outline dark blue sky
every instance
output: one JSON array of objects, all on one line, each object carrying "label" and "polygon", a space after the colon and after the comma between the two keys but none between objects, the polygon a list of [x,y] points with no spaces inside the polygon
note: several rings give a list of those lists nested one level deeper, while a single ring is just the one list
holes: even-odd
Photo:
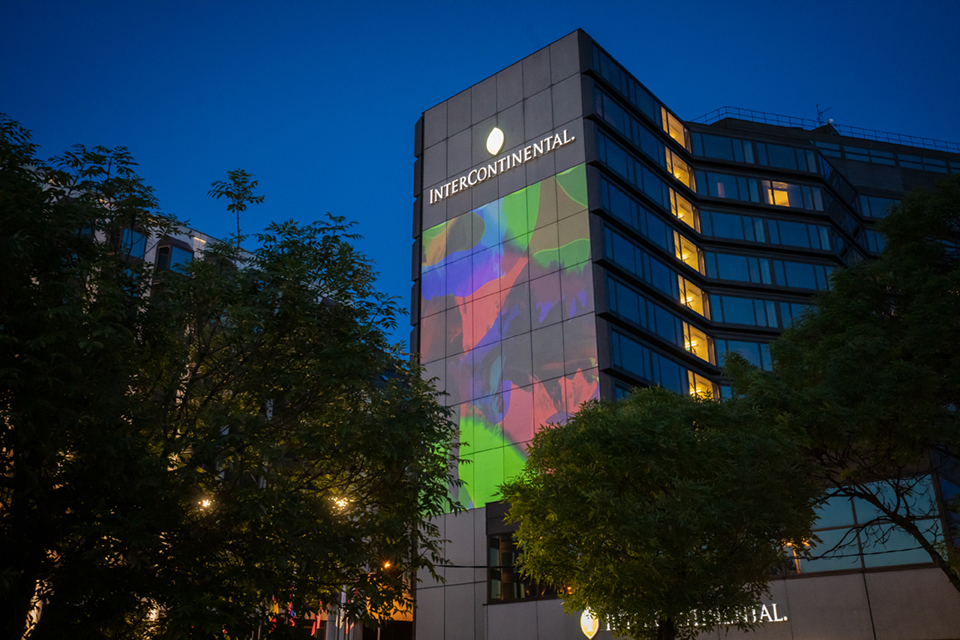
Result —
[{"label": "dark blue sky", "polygon": [[[692,119],[721,106],[735,106],[814,119],[818,102],[840,124],[960,142],[960,38],[960,3],[956,0],[892,1],[878,0],[697,2],[630,1],[494,2],[246,2],[239,0],[174,2],[6,0],[0,8],[0,109],[32,130],[45,158],[76,144],[128,147],[140,164],[140,173],[156,190],[163,208],[213,236],[225,236],[235,223],[223,204],[206,198],[210,183],[238,166],[256,175],[266,199],[243,219],[244,232],[259,232],[270,220],[311,220],[328,211],[355,220],[364,239],[359,246],[378,263],[382,290],[410,299],[413,127],[421,112],[577,28],[583,28],[683,119]],[[396,339],[408,337],[405,319]]]}]

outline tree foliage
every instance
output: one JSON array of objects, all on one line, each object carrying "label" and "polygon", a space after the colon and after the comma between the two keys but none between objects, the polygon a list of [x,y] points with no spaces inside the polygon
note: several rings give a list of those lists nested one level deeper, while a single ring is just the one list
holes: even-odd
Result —
[{"label": "tree foliage", "polygon": [[[861,534],[882,543],[895,527],[908,533],[960,591],[960,560],[955,547],[943,543],[943,523],[934,502],[921,497],[932,473],[950,478],[960,488],[960,429],[955,412],[960,404],[960,276],[960,176],[949,176],[934,190],[913,192],[879,224],[887,243],[879,259],[863,262],[835,273],[830,291],[821,295],[816,306],[772,345],[773,375],[760,372],[739,361],[730,366],[738,391],[794,435],[815,464],[815,477],[835,497],[855,498],[872,507],[878,515],[861,526]],[[948,522],[960,523],[960,504],[955,504]]]},{"label": "tree foliage", "polygon": [[338,217],[310,224],[277,223],[258,237],[259,249],[240,257],[229,245],[210,246],[183,271],[155,272],[149,261],[129,255],[133,229],[152,242],[174,231],[176,221],[158,212],[152,191],[136,176],[127,150],[78,147],[48,164],[36,159],[26,131],[4,118],[0,150],[0,460],[0,598],[4,602],[3,637],[18,637],[32,625],[31,638],[62,637],[63,633],[104,637],[246,637],[270,621],[275,603],[301,614],[336,603],[345,591],[345,613],[355,618],[381,617],[409,603],[409,576],[439,561],[438,531],[427,518],[447,511],[454,427],[426,383],[386,337],[398,313],[393,301],[376,292],[372,264],[353,249],[351,226]]},{"label": "tree foliage", "polygon": [[242,169],[228,170],[228,181],[219,180],[212,183],[208,196],[218,200],[225,196],[230,202],[227,206],[228,211],[235,212],[237,229],[236,234],[237,252],[238,256],[241,251],[241,242],[243,238],[241,234],[240,214],[246,210],[249,204],[261,204],[265,196],[252,194],[259,182],[253,179],[253,175]]},{"label": "tree foliage", "polygon": [[589,609],[620,632],[635,638],[689,638],[726,622],[747,628],[744,611],[759,603],[773,569],[781,562],[784,544],[802,542],[809,534],[818,487],[807,481],[803,463],[788,440],[744,404],[681,396],[659,389],[643,389],[620,402],[587,403],[568,423],[543,429],[535,436],[524,472],[502,491],[511,505],[508,517],[519,523],[517,537],[522,549],[521,565],[526,575],[558,587],[568,611]]}]

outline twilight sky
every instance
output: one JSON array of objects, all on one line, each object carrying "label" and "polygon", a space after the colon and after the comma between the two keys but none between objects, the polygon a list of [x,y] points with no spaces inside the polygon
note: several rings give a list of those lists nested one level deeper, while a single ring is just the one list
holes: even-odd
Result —
[{"label": "twilight sky", "polygon": [[[376,260],[382,289],[409,303],[413,146],[413,126],[423,111],[576,29],[583,28],[679,116],[690,120],[724,105],[814,119],[818,102],[838,124],[960,142],[960,1],[895,2],[891,0],[665,1],[445,2],[193,1],[1,0],[0,5],[0,109],[33,131],[42,157],[54,156],[76,144],[128,147],[140,165],[140,175],[155,188],[163,210],[214,236],[226,236],[235,223],[224,204],[205,197],[211,183],[238,166],[256,175],[266,202],[246,212],[244,233],[257,233],[273,220],[312,220],[328,211],[357,222],[361,249]],[[403,318],[395,340],[407,340],[408,326]]]}]

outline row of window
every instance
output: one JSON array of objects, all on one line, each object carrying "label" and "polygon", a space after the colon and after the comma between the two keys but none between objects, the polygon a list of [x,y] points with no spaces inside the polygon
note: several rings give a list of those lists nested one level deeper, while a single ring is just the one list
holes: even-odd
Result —
[{"label": "row of window", "polygon": [[692,228],[696,225],[694,208],[687,199],[679,195],[629,152],[598,130],[597,135],[597,155],[608,167],[642,192],[654,202]]},{"label": "row of window", "polygon": [[816,173],[818,169],[815,150],[726,137],[702,133],[691,133],[691,142],[694,155],[714,159],[726,160],[772,167]]},{"label": "row of window", "polygon": [[614,100],[601,91],[596,91],[595,102],[597,114],[608,124],[619,133],[632,142],[640,151],[669,172],[679,181],[690,189],[695,188],[692,181],[690,167],[682,158],[660,142],[656,135],[637,119],[633,117]]},{"label": "row of window", "polygon": [[593,52],[593,68],[600,76],[614,87],[626,100],[683,147],[688,148],[686,141],[686,129],[678,119],[670,113],[638,82],[634,79],[617,63],[604,52],[594,45]]},{"label": "row of window", "polygon": [[[768,344],[749,341],[720,339],[715,340],[704,331],[680,319],[669,310],[645,297],[638,291],[610,276],[608,282],[609,307],[612,313],[641,327],[653,334],[711,364],[723,364],[728,353],[738,353],[749,362],[762,369],[771,370],[772,366]],[[727,304],[732,317],[737,318],[736,301],[741,299],[732,298]],[[721,296],[721,311],[725,296]],[[790,312],[789,305],[786,312]]]},{"label": "row of window", "polygon": [[[796,303],[764,301],[732,296],[713,295],[710,309],[706,308],[703,291],[662,262],[613,229],[604,228],[604,256],[638,279],[703,316],[716,321],[765,327],[787,327],[802,310],[803,306]],[[713,278],[815,290],[828,290],[832,266],[712,252],[704,252],[706,275]],[[778,305],[782,309],[779,319],[775,311]]]},{"label": "row of window", "polygon": [[604,256],[635,277],[696,312],[706,317],[703,293],[701,289],[681,276],[675,271],[616,231],[607,227],[604,231]]},{"label": "row of window", "polygon": [[[830,498],[818,508],[814,532],[817,539],[811,542],[809,558],[792,548],[787,548],[788,565],[781,570],[787,574],[810,574],[831,571],[860,570],[868,568],[930,563],[930,556],[911,535],[891,524],[877,507],[864,500],[837,496]],[[558,597],[556,590],[525,578],[515,567],[519,553],[514,535],[509,532],[488,537],[488,602],[508,602]],[[944,538],[933,481],[929,475],[906,480],[912,487],[905,497],[901,491],[900,500],[908,500],[910,510],[918,516],[916,524],[927,540],[934,544],[941,544]],[[878,499],[891,506],[895,505],[898,497],[889,484],[880,482],[871,487]],[[941,477],[940,485],[946,501],[956,495],[960,488]],[[618,399],[630,394],[628,388],[617,386],[616,393]],[[748,346],[743,349],[749,353],[753,348]]]},{"label": "row of window", "polygon": [[[823,211],[842,229],[856,239],[861,233],[860,224],[843,203],[819,187],[716,172],[695,171],[697,189],[699,193],[720,198],[767,204],[773,206]],[[597,137],[598,157],[612,170],[636,187],[656,203],[692,228],[700,231],[700,217],[690,202],[678,194],[628,151],[598,130]],[[863,257],[858,249],[836,234],[832,243],[837,255],[849,262]],[[783,243],[822,249],[831,242],[810,237],[808,230],[806,241],[794,244],[789,242]],[[853,191],[832,168],[830,172],[838,186]],[[623,201],[626,195],[608,191],[606,195],[611,199],[616,196]],[[772,242],[776,243],[779,236],[774,229],[770,234]],[[624,208],[640,208],[640,205],[626,203]]]},{"label": "row of window", "polygon": [[639,326],[667,342],[687,351],[710,364],[716,364],[713,347],[713,340],[704,331],[687,323],[662,306],[648,299],[638,291],[612,277],[608,277],[608,285],[609,307],[611,312]]},{"label": "row of window", "polygon": [[712,294],[710,298],[710,314],[712,319],[717,322],[774,328],[778,329],[785,328],[794,322],[805,312],[809,305],[799,303],[740,297],[738,296]]},{"label": "row of window", "polygon": [[[699,230],[703,235],[716,237],[822,250],[832,250],[831,238],[836,236],[828,227],[821,225],[772,219],[728,213],[699,211]],[[680,248],[677,243],[690,242],[671,230],[665,222],[604,177],[600,176],[600,203],[603,208],[654,244],[671,253],[676,253]]]},{"label": "row of window", "polygon": [[892,207],[900,202],[900,200],[876,196],[860,195],[857,200],[858,209],[863,217],[880,218],[884,218],[889,214]]},{"label": "row of window", "polygon": [[715,395],[713,383],[706,378],[689,370],[670,359],[654,351],[636,339],[615,330],[611,330],[612,365],[634,377],[665,388],[680,394],[703,395]]},{"label": "row of window", "polygon": [[799,208],[820,211],[824,210],[823,196],[820,187],[794,184],[780,181],[762,180],[755,178],[715,172],[695,171],[697,191],[702,194],[720,198],[738,200],[784,207]]},{"label": "row of window", "polygon": [[871,149],[849,145],[843,145],[822,141],[812,141],[821,153],[825,156],[891,166],[898,166],[908,168],[940,173],[960,173],[960,162],[953,161],[949,162],[941,159],[897,153],[875,149]]},{"label": "row of window", "polygon": [[791,287],[815,290],[827,290],[829,286],[829,276],[832,271],[832,266],[780,260],[772,260],[768,258],[711,252],[704,252],[704,259],[707,277],[712,278],[761,284],[773,284],[785,287]]},{"label": "row of window", "polygon": [[[692,242],[675,232],[660,236],[658,245],[675,253],[677,259],[710,278],[823,291],[829,289],[829,279],[833,266],[708,251],[703,253]],[[677,285],[679,274],[626,237],[612,228],[606,227],[604,233],[605,256],[636,277],[671,297],[680,300]],[[649,231],[652,226],[656,230],[656,224],[645,227]]]},{"label": "row of window", "polygon": [[[930,557],[910,535],[889,523],[877,507],[864,500],[844,497],[832,497],[819,510],[814,532],[819,540],[812,548],[812,559],[796,557],[790,572],[807,573],[930,562]],[[902,494],[899,500],[907,500],[911,511],[920,517],[916,523],[927,539],[934,543],[942,538],[934,487],[930,476],[920,476],[906,481],[911,487],[905,498]],[[880,501],[892,506],[896,504],[898,497],[889,483],[872,484],[871,490]]]},{"label": "row of window", "polygon": [[830,251],[832,248],[831,237],[836,237],[828,227],[821,225],[764,218],[737,214],[707,211],[700,210],[700,230],[703,235],[722,238]]}]

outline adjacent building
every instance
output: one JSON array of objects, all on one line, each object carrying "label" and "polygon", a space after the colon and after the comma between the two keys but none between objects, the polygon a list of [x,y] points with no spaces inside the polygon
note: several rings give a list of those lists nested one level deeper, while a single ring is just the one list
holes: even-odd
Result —
[{"label": "adjacent building", "polygon": [[[413,236],[412,348],[418,350],[429,377],[438,379],[461,430],[459,499],[469,510],[441,521],[451,567],[442,570],[446,583],[423,582],[418,588],[417,638],[478,640],[582,638],[578,617],[566,615],[554,593],[519,579],[512,570],[514,546],[496,488],[522,468],[526,447],[540,425],[566,420],[586,399],[619,397],[637,387],[657,385],[682,393],[728,394],[720,366],[727,353],[736,352],[760,367],[770,368],[768,345],[829,283],[832,270],[877,254],[884,244],[874,225],[908,191],[960,170],[960,148],[953,144],[726,108],[695,121],[683,121],[581,30],[575,32],[426,111],[416,125]],[[883,545],[859,539],[842,555],[802,562],[772,582],[772,600],[757,605],[758,638],[819,639],[960,639],[960,596],[910,540],[891,535]],[[819,524],[824,541],[847,534],[866,516],[849,503],[834,505]],[[960,471],[930,479],[928,499],[938,501],[960,493]],[[959,523],[932,517],[930,535],[956,534]]]}]

